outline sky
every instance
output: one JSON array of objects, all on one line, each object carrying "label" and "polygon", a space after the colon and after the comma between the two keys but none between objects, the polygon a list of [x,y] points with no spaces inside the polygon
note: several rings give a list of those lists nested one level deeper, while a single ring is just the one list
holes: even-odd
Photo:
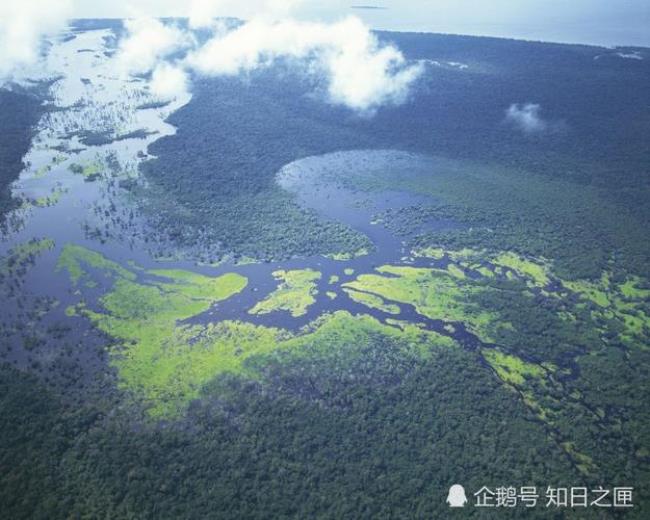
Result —
[{"label": "sky", "polygon": [[[294,4],[293,14],[298,18],[331,22],[352,12],[374,29],[480,35],[572,43],[584,43],[608,46],[623,45],[650,46],[650,0],[380,0],[306,0],[299,2],[291,0],[275,0],[276,5]],[[187,16],[187,3],[176,0],[77,0],[74,9],[75,17],[122,17],[145,14],[160,16]],[[216,0],[223,4],[222,13],[248,17],[255,12],[257,0]],[[354,9],[354,5],[378,6],[383,9]]]}]

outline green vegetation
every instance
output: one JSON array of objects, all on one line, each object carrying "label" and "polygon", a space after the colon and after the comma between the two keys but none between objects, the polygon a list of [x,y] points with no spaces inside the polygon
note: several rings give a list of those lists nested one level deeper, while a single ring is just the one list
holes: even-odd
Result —
[{"label": "green vegetation", "polygon": [[456,265],[452,264],[448,264],[447,270],[450,274],[456,278],[463,279],[467,278],[466,277],[465,272],[461,268]]},{"label": "green vegetation", "polygon": [[[352,190],[359,189],[373,193],[401,189],[437,200],[442,199],[444,203],[422,203],[407,209],[386,211],[380,215],[386,226],[409,239],[415,253],[422,254],[430,249],[430,254],[439,255],[442,250],[484,250],[492,256],[504,251],[513,251],[495,261],[531,277],[531,283],[541,284],[546,280],[545,263],[538,267],[527,258],[552,258],[555,271],[565,279],[595,278],[608,267],[608,262],[617,250],[625,249],[625,255],[619,255],[618,270],[648,276],[647,264],[641,258],[650,258],[650,249],[644,235],[643,220],[625,204],[612,200],[611,192],[570,182],[565,179],[543,176],[506,167],[458,161],[424,155],[416,159],[411,156],[408,174],[396,177],[390,168],[365,172],[361,169],[337,178]],[[427,219],[452,219],[465,224],[465,228],[433,233],[419,231],[419,223]]]},{"label": "green vegetation", "polygon": [[650,310],[647,306],[647,301],[650,291],[639,287],[643,285],[643,280],[637,276],[622,282],[614,283],[610,272],[605,271],[598,281],[580,280],[570,281],[562,280],[562,284],[580,297],[582,301],[589,303],[591,314],[601,334],[609,339],[616,338],[623,344],[631,348],[646,348],[650,337]]},{"label": "green vegetation", "polygon": [[[279,330],[235,322],[226,322],[205,326],[176,326],[175,321],[204,311],[207,307],[173,299],[166,308],[161,310],[167,314],[153,320],[146,320],[144,316],[127,321],[119,316],[107,316],[100,314],[86,313],[98,327],[114,337],[129,342],[135,342],[112,361],[119,371],[120,387],[133,393],[135,397],[149,407],[148,412],[153,418],[173,418],[181,414],[192,400],[199,398],[204,385],[219,375],[224,373],[247,374],[244,368],[244,361],[251,356],[275,350],[283,334]],[[116,287],[116,297],[129,297],[140,303],[137,294],[124,295],[124,288]],[[156,293],[144,293],[145,298]],[[171,305],[183,305],[183,308],[175,308]],[[138,292],[131,288],[131,293]]]},{"label": "green vegetation", "polygon": [[344,290],[351,299],[368,307],[380,310],[390,314],[398,314],[401,312],[399,306],[392,304],[387,304],[384,299],[374,294],[364,292],[347,288]]},{"label": "green vegetation", "polygon": [[[581,429],[589,425],[601,424],[604,414],[600,408],[595,412],[584,406],[584,397],[578,389],[566,395],[567,390],[553,377],[558,368],[554,365],[546,362],[544,366],[527,362],[516,356],[506,354],[498,350],[483,349],[482,355],[495,371],[500,379],[520,393],[523,401],[533,414],[549,428],[549,435],[572,461],[576,468],[583,476],[592,478],[601,471],[593,458],[578,449],[578,444],[593,453],[595,446],[582,435],[578,438],[566,431],[572,429],[571,418],[579,418]],[[564,403],[558,399],[563,395]]]},{"label": "green vegetation", "polygon": [[399,327],[385,326],[372,317],[363,315],[354,316],[344,311],[338,311],[332,314],[324,315],[312,323],[299,334],[278,346],[282,349],[290,351],[294,356],[312,356],[318,353],[329,355],[336,353],[343,354],[344,358],[353,357],[368,349],[375,349],[382,343],[387,342],[395,347],[399,346],[400,355],[414,354],[418,359],[430,357],[431,349],[457,347],[456,342],[435,332],[423,330],[416,325],[404,323]]},{"label": "green vegetation", "polygon": [[503,381],[518,386],[523,385],[526,379],[530,377],[541,378],[545,376],[546,372],[541,366],[534,364],[528,363],[515,356],[509,355],[494,349],[490,350],[486,349],[482,351],[484,357]]},{"label": "green vegetation", "polygon": [[498,325],[498,315],[482,308],[473,302],[472,298],[485,289],[475,284],[465,283],[460,279],[445,272],[436,269],[392,266],[382,266],[376,270],[381,274],[362,274],[355,281],[343,284],[344,287],[379,296],[389,301],[404,303],[413,305],[419,313],[429,318],[465,323],[470,330],[486,341],[492,341],[491,327]]},{"label": "green vegetation", "polygon": [[445,257],[445,252],[443,248],[435,247],[427,247],[423,248],[420,248],[413,251],[413,255],[416,257],[425,257],[434,259],[439,260]]},{"label": "green vegetation", "polygon": [[357,257],[368,255],[370,251],[368,247],[363,247],[358,250],[353,252],[342,252],[330,254],[325,255],[326,257],[336,261],[348,261],[353,259]]},{"label": "green vegetation", "polygon": [[8,212],[19,206],[19,200],[12,198],[11,183],[17,179],[24,166],[23,158],[29,149],[34,132],[34,127],[45,110],[43,99],[47,85],[44,81],[29,90],[22,87],[0,88],[0,161],[0,232],[4,232],[5,218]]},{"label": "green vegetation", "polygon": [[178,270],[167,270],[160,269],[146,271],[150,274],[172,281],[172,283],[160,283],[152,282],[164,291],[180,294],[193,299],[202,299],[210,301],[218,301],[226,299],[244,289],[247,283],[246,279],[240,275],[234,274],[227,274],[216,278],[202,275],[193,272]]},{"label": "green vegetation", "polygon": [[52,189],[50,194],[45,196],[36,198],[33,202],[33,205],[41,208],[46,207],[50,207],[55,205],[59,202],[61,198],[67,191],[67,189],[63,189],[59,187]]},{"label": "green vegetation", "polygon": [[606,271],[597,282],[594,282],[586,280],[563,280],[563,285],[572,291],[579,294],[594,303],[600,307],[609,307],[611,302],[608,297],[608,293],[610,290],[610,275]]},{"label": "green vegetation", "polygon": [[45,251],[53,249],[55,245],[54,240],[46,238],[44,239],[33,239],[29,241],[13,247],[3,260],[1,270],[4,272],[11,269],[11,268],[32,260],[38,255]]},{"label": "green vegetation", "polygon": [[645,299],[650,298],[650,288],[642,288],[638,287],[643,283],[639,277],[631,277],[633,278],[626,281],[626,282],[620,285],[620,291],[625,298],[637,300]]},{"label": "green vegetation", "polygon": [[284,271],[282,270],[272,273],[276,278],[282,281],[278,288],[265,299],[254,306],[249,312],[252,314],[266,314],[277,311],[288,311],[293,317],[298,317],[307,313],[307,308],[315,302],[316,287],[316,283],[321,277],[321,273],[309,269],[303,270]]},{"label": "green vegetation", "polygon": [[[354,282],[343,286],[373,293],[389,300],[413,304],[419,312],[428,317],[463,322],[485,341],[497,341],[516,349],[520,348],[510,332],[522,333],[530,329],[533,318],[518,317],[513,329],[513,318],[505,317],[516,313],[507,309],[508,304],[527,307],[538,297],[558,299],[568,296],[561,290],[547,290],[551,283],[564,287],[589,304],[587,310],[582,302],[558,310],[555,316],[578,326],[591,327],[592,332],[599,331],[603,338],[616,338],[627,347],[642,348],[650,339],[650,312],[645,303],[650,292],[642,277],[636,276],[614,283],[612,272],[604,271],[597,281],[583,280],[569,280],[558,277],[547,262],[525,259],[514,253],[501,252],[487,259],[482,259],[484,252],[467,249],[446,251],[434,247],[428,254],[437,259],[447,257],[453,260],[444,270],[436,268],[422,270],[385,266],[377,271],[390,276],[362,275]],[[507,292],[517,288],[523,298],[518,298],[518,303],[504,303],[513,298]],[[465,273],[468,269],[481,277],[469,279]]]},{"label": "green vegetation", "polygon": [[85,181],[90,182],[97,180],[101,175],[103,170],[103,166],[101,162],[96,161],[84,165],[80,165],[76,163],[71,164],[69,167],[70,171],[76,174],[83,176]]},{"label": "green vegetation", "polygon": [[50,239],[33,239],[27,242],[14,246],[4,257],[0,257],[0,283],[9,283],[7,284],[17,283],[25,274],[29,266],[34,264],[37,257],[44,252],[53,249],[55,245],[54,241]]},{"label": "green vegetation", "polygon": [[[495,371],[500,379],[520,392],[524,403],[537,417],[541,421],[549,427],[549,435],[573,462],[577,470],[584,476],[591,477],[598,473],[599,469],[591,457],[578,450],[576,440],[568,441],[563,431],[566,427],[566,418],[564,414],[570,409],[584,414],[584,411],[579,412],[574,403],[562,405],[558,400],[557,396],[562,395],[564,389],[551,377],[558,367],[548,363],[543,366],[527,362],[516,356],[506,354],[498,350],[483,349],[482,354],[484,358]],[[566,399],[580,401],[581,393],[577,391]],[[599,421],[603,417],[588,410],[592,421]]]},{"label": "green vegetation", "polygon": [[523,258],[513,252],[501,252],[496,255],[491,255],[484,250],[476,250],[465,248],[458,250],[446,250],[442,248],[416,249],[412,254],[416,257],[425,257],[440,260],[446,257],[451,260],[446,269],[449,274],[461,279],[466,278],[465,270],[472,270],[486,278],[494,278],[496,274],[511,280],[522,279],[531,287],[544,287],[549,281],[546,266]]},{"label": "green vegetation", "polygon": [[495,272],[488,268],[488,267],[484,266],[480,265],[482,266],[472,266],[472,269],[476,270],[478,273],[487,278],[492,278],[495,276]]},{"label": "green vegetation", "polygon": [[170,281],[164,282],[153,280],[143,283],[136,283],[136,275],[97,253],[79,246],[67,245],[61,255],[58,269],[66,269],[73,283],[92,275],[83,267],[88,266],[99,271],[98,275],[104,278],[110,275],[114,280],[112,288],[99,300],[100,310],[95,311],[83,306],[76,311],[88,317],[101,330],[121,343],[121,348],[113,351],[112,362],[118,369],[121,387],[149,403],[151,416],[161,417],[173,415],[198,396],[203,385],[221,371],[235,370],[240,368],[248,346],[273,345],[278,336],[276,331],[233,323],[207,327],[183,325],[182,321],[205,312],[213,305],[243,290],[248,281],[238,274],[228,274],[215,278],[177,270],[154,270],[148,274]]},{"label": "green vegetation", "polygon": [[570,441],[566,441],[560,444],[566,452],[576,463],[577,467],[583,475],[591,475],[596,469],[592,458],[578,451],[574,443]]},{"label": "green vegetation", "polygon": [[549,284],[548,269],[544,264],[525,259],[518,255],[512,252],[502,253],[491,261],[495,266],[499,266],[509,268],[520,276],[530,279],[530,283],[537,287],[544,287]]},{"label": "green vegetation", "polygon": [[43,165],[34,172],[33,177],[39,179],[44,177],[56,166],[66,161],[66,157],[62,155],[58,155],[53,157],[51,162]]},{"label": "green vegetation", "polygon": [[69,407],[34,379],[0,365],[0,414],[22,420],[0,421],[0,456],[7,466],[0,488],[0,500],[7,518],[100,517],[109,511],[112,518],[211,518],[217,503],[222,519],[261,518],[346,518],[360,511],[359,503],[368,501],[361,516],[409,518],[415,509],[426,518],[444,518],[449,512],[444,500],[449,487],[448,478],[437,478],[445,468],[465,468],[467,489],[480,489],[485,466],[496,481],[515,479],[520,471],[540,487],[551,481],[579,481],[579,476],[540,425],[527,419],[525,408],[465,351],[438,344],[439,338],[431,337],[429,355],[423,358],[410,348],[398,328],[390,335],[379,334],[371,319],[358,326],[366,330],[362,335],[340,333],[341,323],[354,320],[343,316],[332,330],[301,350],[289,350],[265,357],[263,366],[273,383],[226,376],[204,387],[205,398],[190,409],[184,427],[132,424],[132,417],[119,409],[111,415],[92,405]]},{"label": "green vegetation", "polygon": [[88,272],[84,269],[84,265],[100,271],[106,276],[119,277],[129,280],[136,280],[136,275],[118,264],[107,259],[101,254],[78,245],[71,244],[67,244],[62,251],[57,264],[57,271],[66,270],[73,284],[76,285],[80,279],[88,276]]}]

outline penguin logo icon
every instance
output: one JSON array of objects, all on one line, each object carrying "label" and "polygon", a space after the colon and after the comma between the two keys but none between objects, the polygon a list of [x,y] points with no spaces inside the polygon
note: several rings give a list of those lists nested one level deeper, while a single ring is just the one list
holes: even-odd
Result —
[{"label": "penguin logo icon", "polygon": [[457,508],[464,507],[467,502],[465,491],[463,485],[455,484],[450,487],[449,492],[447,499],[449,506],[453,508]]}]

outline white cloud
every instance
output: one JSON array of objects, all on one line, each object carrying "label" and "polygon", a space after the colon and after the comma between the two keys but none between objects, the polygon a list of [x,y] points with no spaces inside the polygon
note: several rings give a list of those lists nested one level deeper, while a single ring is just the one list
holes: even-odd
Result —
[{"label": "white cloud", "polygon": [[[297,70],[310,75],[319,90],[325,91],[331,103],[344,105],[361,112],[370,113],[382,104],[401,103],[406,97],[410,86],[423,70],[422,64],[407,63],[400,51],[395,46],[380,43],[374,34],[357,17],[349,17],[332,24],[294,20],[285,16],[303,0],[260,0],[252,2],[260,9],[251,20],[233,28],[214,21],[214,17],[229,11],[232,0],[193,0],[190,20],[193,27],[211,27],[211,36],[200,48],[191,31],[184,31],[155,19],[137,18],[126,22],[128,35],[122,42],[116,58],[118,70],[124,74],[135,74],[157,70],[151,88],[171,97],[174,92],[180,92],[187,83],[187,72],[191,70],[209,76],[229,75],[234,76],[272,65],[280,59],[295,64]],[[162,67],[162,63],[169,63],[171,54],[183,50],[185,57],[174,56],[173,67]],[[166,82],[170,85],[168,93],[165,88]],[[277,21],[276,16],[286,17]]]},{"label": "white cloud", "polygon": [[210,27],[214,25],[216,17],[238,17],[242,19],[261,18],[279,19],[287,16],[299,5],[305,0],[248,0],[244,2],[240,0],[192,0],[189,7],[189,17],[190,27],[195,28]]},{"label": "white cloud", "polygon": [[617,56],[626,59],[643,60],[643,56],[641,55],[639,51],[633,51],[629,53],[621,52],[616,53]]},{"label": "white cloud", "polygon": [[129,35],[121,41],[116,57],[118,70],[123,74],[146,73],[155,68],[160,61],[176,51],[191,44],[191,38],[183,31],[175,27],[167,25],[154,18],[137,18],[124,21]]},{"label": "white cloud", "polygon": [[526,104],[512,104],[506,111],[506,120],[516,126],[517,128],[526,133],[536,133],[545,131],[549,125],[540,115],[541,107],[539,104],[528,103]]},{"label": "white cloud", "polygon": [[154,70],[152,74],[152,78],[149,84],[151,92],[155,96],[164,100],[171,100],[179,97],[187,93],[188,87],[188,80],[186,72],[180,68],[166,63],[160,63]]},{"label": "white cloud", "polygon": [[217,3],[213,0],[193,0],[190,5],[189,12],[189,23],[191,28],[199,28],[208,27],[212,25],[216,16],[217,8]]},{"label": "white cloud", "polygon": [[328,24],[287,20],[276,22],[259,19],[252,20],[226,34],[216,35],[200,49],[190,54],[187,60],[188,65],[202,73],[210,75],[234,75],[270,65],[280,58],[287,58],[306,61],[311,71],[326,78],[329,97],[333,103],[342,104],[361,111],[371,110],[384,103],[399,103],[405,98],[410,84],[418,77],[422,70],[420,65],[407,65],[401,53],[393,46],[380,44],[375,36],[358,18],[349,17],[339,22]]},{"label": "white cloud", "polygon": [[0,0],[0,78],[11,76],[18,68],[33,65],[38,61],[43,37],[56,32],[65,26],[66,20],[72,9],[72,0]]}]

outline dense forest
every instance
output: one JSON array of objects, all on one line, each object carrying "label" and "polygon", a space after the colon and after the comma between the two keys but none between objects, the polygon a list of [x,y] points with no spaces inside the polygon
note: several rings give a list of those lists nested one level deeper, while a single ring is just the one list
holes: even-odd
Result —
[{"label": "dense forest", "polygon": [[[328,252],[343,247],[355,252],[361,243],[359,237],[332,222],[327,229],[309,215],[301,214],[275,183],[275,173],[285,164],[301,157],[333,151],[360,148],[395,148],[468,161],[508,170],[518,185],[512,196],[485,201],[483,190],[474,188],[461,206],[448,203],[444,210],[475,226],[479,218],[485,228],[508,228],[509,247],[537,255],[542,247],[552,247],[554,256],[569,272],[597,276],[604,261],[616,249],[625,250],[625,261],[639,269],[647,269],[648,248],[640,233],[650,222],[647,200],[650,189],[648,136],[650,116],[647,90],[640,88],[650,73],[648,61],[601,56],[607,49],[468,37],[382,33],[381,38],[397,43],[409,59],[424,59],[468,65],[466,69],[429,65],[405,105],[382,108],[370,118],[324,104],[315,85],[290,69],[276,68],[252,73],[246,80],[194,78],[193,100],[169,119],[179,129],[177,134],[157,141],[150,151],[159,158],[144,165],[144,173],[151,184],[145,196],[151,203],[151,214],[159,218],[160,228],[181,243],[195,243],[213,235],[221,248],[216,255],[232,252],[264,259]],[[549,212],[527,216],[529,202],[520,199],[543,183],[544,177],[572,183],[577,198],[582,187],[591,194],[595,192],[610,206],[606,212],[579,209],[562,200]],[[550,130],[538,134],[521,132],[505,122],[505,112],[512,103],[539,103]],[[617,213],[632,214],[625,222],[616,222]],[[505,200],[513,207],[504,209],[499,206]],[[493,242],[503,241],[505,235],[497,235]],[[572,251],[563,246],[571,238]],[[609,227],[602,238],[597,231]]]},{"label": "dense forest", "polygon": [[0,88],[0,145],[0,223],[7,212],[15,207],[16,203],[11,196],[10,184],[16,179],[24,166],[22,160],[30,145],[34,126],[38,121],[43,111],[42,98],[23,88],[15,87],[11,88]]},{"label": "dense forest", "polygon": [[568,484],[582,480],[532,416],[462,350],[440,350],[427,362],[405,359],[384,343],[352,362],[341,350],[267,365],[266,369],[275,380],[272,386],[232,379],[217,381],[206,392],[214,397],[196,405],[185,424],[131,431],[128,417],[105,417],[91,408],[65,408],[35,382],[3,368],[1,412],[15,421],[2,421],[0,459],[4,476],[1,499],[4,514],[11,518],[107,517],[114,518],[345,518],[439,518],[448,511],[444,499],[449,482],[462,479],[466,486],[536,484],[541,488],[548,482]]}]

